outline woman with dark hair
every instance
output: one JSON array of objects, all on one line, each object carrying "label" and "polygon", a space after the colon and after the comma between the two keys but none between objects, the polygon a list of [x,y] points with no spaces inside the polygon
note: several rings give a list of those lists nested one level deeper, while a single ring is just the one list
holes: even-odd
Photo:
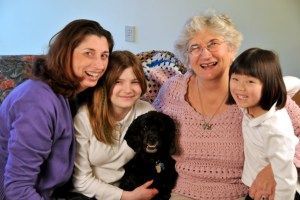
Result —
[{"label": "woman with dark hair", "polygon": [[[296,185],[298,177],[296,168],[294,163],[295,147],[299,140],[295,135],[292,123],[287,111],[284,107],[286,103],[287,93],[283,79],[279,59],[273,51],[256,48],[252,48],[245,51],[238,56],[231,65],[229,71],[229,84],[230,92],[227,101],[228,104],[236,104],[242,109],[243,113],[242,130],[244,142],[244,150],[245,158],[242,179],[243,183],[250,187],[260,170],[270,164],[272,168],[276,183],[275,196],[270,198],[291,200],[295,199]],[[253,199],[248,196],[246,199]]]},{"label": "woman with dark hair", "polygon": [[92,198],[110,200],[150,200],[157,194],[157,190],[148,188],[152,184],[151,180],[132,191],[124,191],[118,187],[119,181],[124,174],[124,166],[135,154],[124,139],[125,134],[132,121],[140,115],[155,109],[147,102],[140,100],[141,95],[145,93],[147,88],[146,83],[146,79],[139,59],[132,53],[128,51],[116,51],[111,54],[107,71],[102,81],[90,91],[86,91],[86,103],[80,107],[77,114],[74,119],[76,141],[77,146],[73,179],[75,191],[82,194],[79,199],[87,199]]},{"label": "woman with dark hair", "polygon": [[94,87],[105,72],[114,43],[110,32],[101,27],[99,23],[90,20],[80,19],[71,22],[67,25],[50,40],[48,54],[36,61],[30,78],[15,88],[4,100],[0,108],[0,152],[1,156],[0,167],[0,199],[50,199],[54,189],[63,184],[71,177],[73,170],[75,151],[73,127],[73,122],[68,100],[87,88]]}]

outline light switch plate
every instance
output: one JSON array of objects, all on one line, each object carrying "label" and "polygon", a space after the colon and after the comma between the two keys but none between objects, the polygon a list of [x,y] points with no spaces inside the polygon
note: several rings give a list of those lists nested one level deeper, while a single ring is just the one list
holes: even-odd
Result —
[{"label": "light switch plate", "polygon": [[125,41],[130,42],[134,42],[135,40],[135,26],[130,26],[126,25],[125,28]]}]

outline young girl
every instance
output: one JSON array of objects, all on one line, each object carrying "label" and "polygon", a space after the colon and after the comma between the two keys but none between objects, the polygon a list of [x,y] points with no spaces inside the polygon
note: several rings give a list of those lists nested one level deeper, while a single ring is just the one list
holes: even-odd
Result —
[{"label": "young girl", "polygon": [[[242,126],[244,141],[244,149],[245,159],[242,180],[246,185],[250,187],[259,171],[266,166],[270,164],[272,168],[277,185],[275,191],[275,199],[284,200],[289,200],[294,199],[297,179],[297,172],[293,160],[295,152],[295,147],[298,141],[294,133],[293,127],[287,111],[283,107],[285,106],[287,93],[283,80],[278,57],[271,51],[255,48],[251,48],[239,55],[232,64],[229,71],[229,86],[230,92],[227,103],[232,104],[236,103],[242,110],[244,114]],[[251,199],[249,196],[245,199]],[[262,199],[266,198],[262,195]]]},{"label": "young girl", "polygon": [[87,98],[87,103],[80,108],[74,120],[77,145],[77,151],[75,161],[75,168],[73,178],[75,190],[85,196],[98,199],[113,200],[139,199],[143,200],[152,199],[157,193],[157,189],[148,189],[152,182],[150,181],[132,191],[124,191],[118,188],[118,182],[124,173],[123,166],[134,156],[134,152],[127,144],[124,138],[127,129],[131,122],[140,115],[154,109],[150,104],[139,99],[146,91],[146,81],[141,64],[135,55],[127,51],[115,51],[110,56],[109,64],[103,82],[99,83],[90,94],[90,98]]}]

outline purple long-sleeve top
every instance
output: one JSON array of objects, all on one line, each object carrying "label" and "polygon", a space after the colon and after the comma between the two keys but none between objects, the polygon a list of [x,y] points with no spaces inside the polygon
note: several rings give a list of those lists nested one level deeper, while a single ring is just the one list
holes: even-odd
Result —
[{"label": "purple long-sleeve top", "polygon": [[51,88],[42,81],[32,80],[27,80],[14,89],[6,98],[1,105],[0,110],[0,199],[29,199],[33,200],[40,199],[49,199],[54,188],[64,183],[70,178],[73,169],[75,148],[74,144],[73,123],[68,100],[61,95],[55,94]]}]

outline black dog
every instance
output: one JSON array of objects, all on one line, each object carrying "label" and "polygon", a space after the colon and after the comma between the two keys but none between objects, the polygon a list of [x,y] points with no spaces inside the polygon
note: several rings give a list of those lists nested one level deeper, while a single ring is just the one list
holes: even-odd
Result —
[{"label": "black dog", "polygon": [[175,153],[175,130],[176,132],[175,124],[172,118],[165,114],[155,111],[151,111],[136,118],[129,127],[125,136],[125,139],[130,147],[136,152],[135,157],[125,165],[125,173],[120,182],[120,186],[119,187],[127,191],[130,191],[150,180],[154,180],[154,181],[151,187],[158,189],[159,192],[154,199],[157,200],[162,200],[169,199],[172,190],[175,186],[178,174],[175,169],[175,160],[170,156]]}]

